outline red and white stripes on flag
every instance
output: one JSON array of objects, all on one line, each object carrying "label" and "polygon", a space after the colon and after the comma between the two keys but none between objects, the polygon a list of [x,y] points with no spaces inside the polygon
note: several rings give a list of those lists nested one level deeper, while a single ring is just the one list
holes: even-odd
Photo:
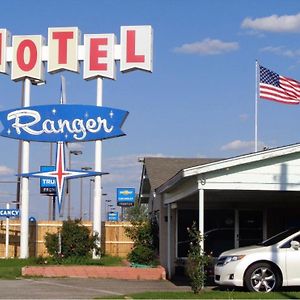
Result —
[{"label": "red and white stripes on flag", "polygon": [[282,76],[262,66],[259,66],[259,97],[264,99],[271,100],[287,104],[300,104],[300,82],[296,80]]}]

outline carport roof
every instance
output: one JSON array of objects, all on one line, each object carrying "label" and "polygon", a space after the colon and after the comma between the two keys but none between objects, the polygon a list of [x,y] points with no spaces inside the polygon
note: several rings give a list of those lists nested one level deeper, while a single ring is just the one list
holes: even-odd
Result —
[{"label": "carport roof", "polygon": [[193,176],[227,168],[230,168],[234,166],[252,163],[274,158],[300,152],[300,143],[269,149],[265,149],[261,151],[257,152],[250,153],[238,156],[225,159],[214,160],[210,162],[203,163],[202,165],[199,164],[195,166],[187,167],[183,168],[170,178],[159,186],[156,187],[156,190],[160,193],[166,191],[176,184],[183,178]]},{"label": "carport roof", "polygon": [[[146,195],[150,193],[150,191],[155,191],[155,189],[177,174],[180,170],[192,167],[207,164],[220,160],[216,158],[187,158],[153,157],[145,157],[144,160],[143,172],[141,182],[140,191],[140,195]],[[148,180],[148,183],[144,182]]]}]

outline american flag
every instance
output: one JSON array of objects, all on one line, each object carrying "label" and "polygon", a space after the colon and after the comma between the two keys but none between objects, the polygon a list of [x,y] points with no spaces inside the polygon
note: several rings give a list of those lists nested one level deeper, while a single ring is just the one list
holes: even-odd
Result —
[{"label": "american flag", "polygon": [[260,98],[266,99],[288,104],[300,104],[300,82],[293,79],[282,76],[262,66],[259,66],[260,81],[259,88],[259,94]]}]

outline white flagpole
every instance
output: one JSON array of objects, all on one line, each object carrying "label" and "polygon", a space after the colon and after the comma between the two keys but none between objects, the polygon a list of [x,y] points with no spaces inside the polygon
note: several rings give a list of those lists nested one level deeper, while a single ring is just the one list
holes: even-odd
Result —
[{"label": "white flagpole", "polygon": [[258,150],[258,82],[259,78],[258,69],[259,66],[257,60],[255,65],[256,71],[255,70],[256,75],[255,82],[255,152],[259,151]]}]

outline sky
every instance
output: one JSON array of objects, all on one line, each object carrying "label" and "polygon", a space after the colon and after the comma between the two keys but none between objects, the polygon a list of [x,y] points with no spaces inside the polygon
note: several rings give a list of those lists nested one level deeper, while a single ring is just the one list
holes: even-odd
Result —
[{"label": "sky", "polygon": [[[106,0],[76,0],[28,1],[10,0],[1,3],[0,28],[6,28],[14,35],[41,35],[47,39],[48,27],[78,27],[82,34],[103,33],[115,33],[119,44],[121,25],[152,25],[154,34],[153,72],[134,71],[122,74],[118,66],[116,80],[103,79],[103,105],[128,111],[129,115],[123,126],[126,136],[103,141],[103,171],[110,173],[102,178],[103,191],[102,214],[112,205],[116,205],[116,187],[135,187],[138,192],[142,165],[137,159],[146,156],[227,158],[254,151],[254,138],[256,79],[255,62],[277,73],[300,81],[300,5],[298,0],[205,0]],[[278,147],[299,142],[299,106],[258,99],[258,149]],[[66,71],[55,74],[46,73],[46,85],[31,87],[31,105],[56,104],[60,97],[60,75],[65,76],[66,84],[67,103],[96,105],[96,80],[84,81],[81,68],[80,75]],[[16,199],[16,176],[18,165],[18,141],[0,137],[0,208]],[[0,75],[0,111],[21,107],[22,82],[13,82],[8,75]],[[49,215],[48,198],[39,194],[39,179],[30,179],[30,200],[29,215],[44,221]],[[48,143],[30,142],[30,172],[38,171],[41,165],[50,164],[50,147]],[[94,167],[94,142],[71,144],[70,149],[82,150],[82,155],[72,157],[72,168]],[[72,183],[71,218],[79,217],[80,179],[73,179]],[[89,211],[88,206],[93,183],[85,177],[82,182],[84,219],[88,217]],[[67,218],[65,208],[61,218]]]}]

